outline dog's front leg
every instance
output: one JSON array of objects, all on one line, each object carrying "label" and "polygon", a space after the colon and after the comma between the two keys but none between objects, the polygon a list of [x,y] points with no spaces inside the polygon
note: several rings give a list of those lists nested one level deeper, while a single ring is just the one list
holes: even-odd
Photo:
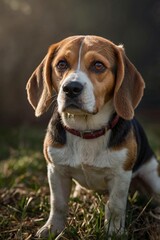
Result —
[{"label": "dog's front leg", "polygon": [[50,235],[51,233],[56,235],[58,234],[64,229],[68,210],[68,202],[70,194],[71,188],[71,183],[72,181],[70,177],[63,175],[58,171],[57,170],[55,166],[49,163],[48,168],[48,179],[50,190],[50,214],[48,220],[44,226],[37,232],[37,236],[40,237],[46,237]]},{"label": "dog's front leg", "polygon": [[132,174],[131,170],[127,172],[124,172],[121,174],[116,175],[114,179],[110,182],[111,186],[111,190],[109,195],[109,199],[105,206],[105,224],[106,232],[108,232],[110,236],[113,233],[120,235],[124,232],[125,222],[125,215],[126,207],[128,192],[131,180]]}]

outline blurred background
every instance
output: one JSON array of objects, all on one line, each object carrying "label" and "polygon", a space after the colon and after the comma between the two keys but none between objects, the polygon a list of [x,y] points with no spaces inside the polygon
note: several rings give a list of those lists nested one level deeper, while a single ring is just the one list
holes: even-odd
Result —
[{"label": "blurred background", "polygon": [[71,35],[82,34],[90,34],[99,35],[107,38],[118,44],[124,44],[128,56],[141,73],[146,83],[145,95],[137,111],[141,115],[148,117],[156,121],[160,120],[160,29],[160,0],[136,0],[132,1],[124,0],[120,1],[114,0],[95,0],[89,1],[83,0],[79,1],[71,0],[33,0],[0,0],[0,54],[1,58],[0,69],[0,122],[1,126],[13,126],[23,124],[40,124],[46,120],[46,116],[39,119],[34,118],[34,112],[27,100],[25,86],[29,77],[45,55],[49,45]]}]

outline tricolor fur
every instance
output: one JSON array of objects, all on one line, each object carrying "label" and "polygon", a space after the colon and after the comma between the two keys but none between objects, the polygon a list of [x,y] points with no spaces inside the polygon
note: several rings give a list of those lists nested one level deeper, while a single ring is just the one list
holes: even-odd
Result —
[{"label": "tricolor fur", "polygon": [[[143,130],[139,123],[134,119],[134,111],[143,96],[144,82],[140,74],[126,56],[122,46],[118,46],[106,39],[95,36],[75,36],[66,39],[50,47],[47,55],[32,75],[27,84],[28,99],[35,110],[36,116],[40,116],[49,108],[53,101],[55,103],[53,115],[49,124],[44,143],[44,153],[48,166],[48,178],[51,195],[51,209],[48,221],[38,232],[38,236],[47,236],[50,231],[54,233],[60,233],[63,229],[65,224],[71,187],[72,183],[72,179],[79,183],[83,187],[109,195],[109,200],[105,206],[105,225],[110,234],[114,232],[123,233],[125,225],[125,216],[126,204],[128,192],[132,178],[137,179],[144,183],[145,190],[160,203],[160,186],[159,165],[152,151],[149,146],[147,139]],[[85,139],[70,133],[67,129],[73,129],[80,132],[87,131],[91,132],[103,128],[109,124],[118,114],[119,118],[112,128],[108,128],[102,136],[91,139]]]}]

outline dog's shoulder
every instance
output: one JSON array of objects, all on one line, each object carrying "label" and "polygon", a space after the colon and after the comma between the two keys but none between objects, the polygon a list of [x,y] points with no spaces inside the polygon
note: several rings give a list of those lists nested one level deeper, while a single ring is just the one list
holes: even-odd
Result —
[{"label": "dog's shoulder", "polygon": [[113,148],[121,145],[125,142],[127,137],[128,139],[129,134],[132,130],[132,121],[128,120],[128,121],[121,118],[119,118],[119,120],[117,124],[116,124],[112,130],[108,144],[108,145],[109,148]]},{"label": "dog's shoulder", "polygon": [[55,108],[55,110],[49,123],[47,131],[49,133],[53,136],[52,137],[54,144],[58,144],[63,145],[66,143],[66,133],[61,121],[61,118],[57,110]]},{"label": "dog's shoulder", "polygon": [[117,124],[112,131],[108,145],[110,149],[111,148],[116,150],[118,149],[127,148],[128,150],[128,157],[123,166],[125,170],[130,170],[131,168],[134,172],[138,170],[141,166],[151,159],[151,158],[154,154],[149,144],[146,134],[138,120],[134,117],[133,119],[128,121],[121,118],[120,118]]},{"label": "dog's shoulder", "polygon": [[133,119],[132,122],[133,127],[135,136],[136,137],[137,147],[137,160],[134,166],[133,171],[133,172],[137,171],[140,167],[151,159],[154,154],[150,146],[145,132],[143,128],[139,122],[135,119]]},{"label": "dog's shoulder", "polygon": [[52,162],[52,158],[51,160],[48,154],[48,147],[58,148],[62,148],[66,143],[66,133],[61,122],[61,120],[60,115],[59,115],[56,107],[55,106],[53,114],[48,125],[46,133],[44,140],[43,150],[44,154],[45,157],[48,162]]}]

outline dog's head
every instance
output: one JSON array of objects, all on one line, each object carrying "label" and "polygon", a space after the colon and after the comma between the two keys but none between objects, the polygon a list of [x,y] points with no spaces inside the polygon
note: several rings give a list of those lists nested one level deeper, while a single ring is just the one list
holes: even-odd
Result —
[{"label": "dog's head", "polygon": [[29,101],[35,110],[35,115],[39,116],[44,113],[48,109],[52,102],[53,96],[56,91],[57,96],[58,110],[60,114],[65,112],[68,113],[81,115],[94,114],[98,113],[106,103],[112,99],[115,110],[120,117],[128,120],[133,118],[134,114],[134,110],[143,96],[144,82],[140,74],[134,66],[125,55],[124,50],[122,46],[118,46],[103,38],[95,36],[73,36],[53,45],[49,48],[48,53],[32,75],[27,84],[27,91]]}]

